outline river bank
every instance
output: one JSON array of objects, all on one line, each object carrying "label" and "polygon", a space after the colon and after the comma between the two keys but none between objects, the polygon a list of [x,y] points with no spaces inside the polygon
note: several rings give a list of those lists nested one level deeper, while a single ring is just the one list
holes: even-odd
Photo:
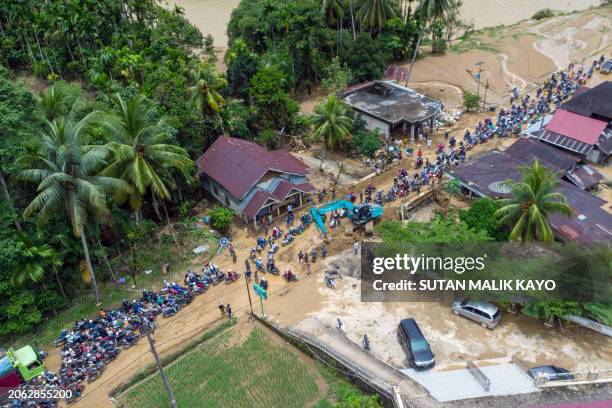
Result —
[{"label": "river bank", "polygon": [[[602,0],[566,0],[562,1],[552,0],[490,0],[486,2],[479,0],[463,0],[462,17],[466,22],[473,22],[476,29],[501,25],[511,25],[530,18],[536,12],[542,9],[548,8],[564,12],[583,10],[599,5]],[[162,4],[167,7],[172,7],[176,4],[184,8],[186,17],[205,35],[212,34],[215,40],[215,47],[227,47],[226,29],[233,9],[239,4],[240,0],[164,0]]]}]

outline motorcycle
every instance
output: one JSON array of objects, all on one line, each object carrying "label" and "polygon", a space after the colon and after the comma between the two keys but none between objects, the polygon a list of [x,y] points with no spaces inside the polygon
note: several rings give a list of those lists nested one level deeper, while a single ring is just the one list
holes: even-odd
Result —
[{"label": "motorcycle", "polygon": [[168,306],[164,306],[162,310],[162,314],[164,318],[170,317],[176,315],[176,314],[178,311],[177,307],[173,305],[166,305]]},{"label": "motorcycle", "polygon": [[284,247],[285,246],[293,242],[294,238],[293,234],[288,233],[282,241],[281,243]]},{"label": "motorcycle", "polygon": [[288,272],[283,273],[282,277],[288,282],[296,281],[298,280],[298,276],[290,271]]},{"label": "motorcycle", "polygon": [[336,285],[336,280],[326,275],[324,278],[324,282],[327,287],[331,289],[335,289]]},{"label": "motorcycle", "polygon": [[65,329],[63,329],[57,339],[54,340],[54,345],[57,347],[63,346],[68,341],[69,335],[69,331]]},{"label": "motorcycle", "polygon": [[272,233],[271,235],[273,239],[277,239],[281,237],[283,233],[282,229],[279,228],[279,227],[275,227],[272,229]]},{"label": "motorcycle", "polygon": [[227,284],[237,281],[240,276],[240,274],[235,272],[228,272],[228,273],[225,279],[225,283]]}]

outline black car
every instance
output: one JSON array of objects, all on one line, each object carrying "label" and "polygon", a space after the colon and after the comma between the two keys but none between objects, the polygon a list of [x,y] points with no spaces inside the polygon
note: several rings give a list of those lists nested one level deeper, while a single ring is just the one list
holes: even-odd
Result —
[{"label": "black car", "polygon": [[547,365],[545,366],[540,366],[529,369],[528,372],[529,376],[533,379],[536,380],[539,374],[545,375],[549,381],[569,380],[573,380],[574,376],[568,373],[570,372],[563,368],[552,365]]},{"label": "black car", "polygon": [[401,321],[398,327],[398,340],[406,353],[411,366],[416,369],[424,369],[433,367],[435,364],[435,356],[431,350],[429,345],[418,325],[412,317]]}]

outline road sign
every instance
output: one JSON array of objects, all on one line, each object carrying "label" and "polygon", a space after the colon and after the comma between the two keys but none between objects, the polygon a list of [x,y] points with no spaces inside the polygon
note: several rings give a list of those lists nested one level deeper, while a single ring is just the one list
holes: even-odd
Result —
[{"label": "road sign", "polygon": [[264,288],[259,285],[255,283],[253,285],[254,290],[259,297],[267,300],[267,292]]},{"label": "road sign", "polygon": [[229,239],[225,237],[222,237],[219,242],[220,242],[220,246],[223,247],[224,247],[228,246],[229,242]]}]

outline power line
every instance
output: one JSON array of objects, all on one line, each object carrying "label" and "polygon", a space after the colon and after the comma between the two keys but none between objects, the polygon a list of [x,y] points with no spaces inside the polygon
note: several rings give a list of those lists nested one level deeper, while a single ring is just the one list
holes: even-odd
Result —
[{"label": "power line", "polygon": [[[159,347],[198,331],[201,331],[210,327],[224,319],[223,316],[205,324],[194,328],[157,344]],[[98,384],[87,393],[80,398],[84,399],[90,396],[103,385],[116,378],[116,376],[122,373],[128,369],[142,357],[150,352],[146,351],[140,354],[137,358],[130,361],[126,366],[121,369],[111,377]],[[290,287],[294,287],[310,279],[316,275],[311,274],[288,286]],[[287,289],[287,285],[269,293],[269,297],[278,295],[282,290]],[[178,343],[167,348],[163,352],[165,353],[177,347],[182,345],[182,343]],[[235,310],[238,312],[248,309],[249,305],[244,305]],[[194,311],[190,311],[191,314],[198,310],[197,307]],[[187,315],[187,313],[179,315],[182,317]],[[157,326],[162,328],[162,325]],[[236,291],[235,289],[230,292]]]}]

